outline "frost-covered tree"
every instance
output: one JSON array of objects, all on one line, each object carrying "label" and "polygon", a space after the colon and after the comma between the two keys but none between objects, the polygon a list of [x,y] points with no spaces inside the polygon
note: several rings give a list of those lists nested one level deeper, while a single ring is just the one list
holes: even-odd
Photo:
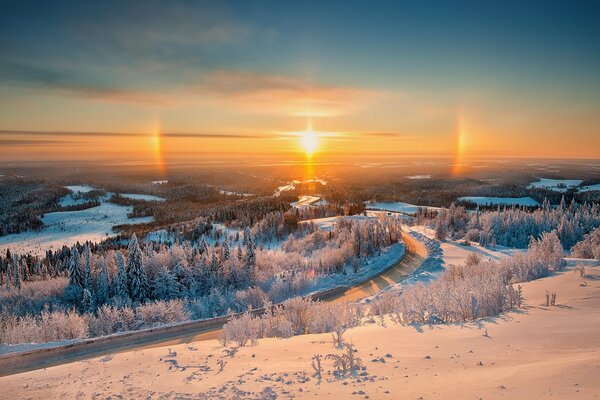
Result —
[{"label": "frost-covered tree", "polygon": [[179,297],[181,293],[181,285],[177,280],[173,273],[169,272],[166,267],[162,267],[159,271],[153,283],[154,297],[160,300],[168,300],[174,298]]},{"label": "frost-covered tree", "polygon": [[81,302],[81,307],[82,311],[89,312],[93,310],[94,309],[94,305],[93,298],[91,292],[87,289],[83,289],[83,294]]},{"label": "frost-covered tree", "polygon": [[447,211],[444,207],[439,210],[438,216],[436,220],[434,230],[436,239],[441,240],[445,240],[448,234],[448,227],[446,219]]},{"label": "frost-covered tree", "polygon": [[71,249],[69,261],[69,279],[70,285],[79,287],[83,287],[84,283],[84,274],[82,261],[79,253],[76,246],[73,246]]},{"label": "frost-covered tree", "polygon": [[143,255],[138,243],[137,237],[134,233],[129,243],[128,250],[127,264],[128,285],[130,297],[134,302],[143,302],[149,297],[149,283],[143,263]]}]

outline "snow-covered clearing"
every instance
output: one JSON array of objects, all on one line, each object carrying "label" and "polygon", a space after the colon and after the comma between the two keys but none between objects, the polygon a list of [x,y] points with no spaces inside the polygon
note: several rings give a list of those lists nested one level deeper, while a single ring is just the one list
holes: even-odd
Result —
[{"label": "snow-covered clearing", "polygon": [[578,190],[578,192],[585,192],[596,191],[600,191],[600,183],[598,184],[591,185],[580,187]]},{"label": "snow-covered clearing", "polygon": [[532,188],[545,189],[560,192],[565,192],[569,189],[574,188],[580,185],[584,181],[577,179],[557,179],[539,178],[538,182],[533,182],[528,185],[527,188],[532,189]]},{"label": "snow-covered clearing", "polygon": [[[41,230],[24,232],[17,234],[12,234],[0,237],[0,251],[4,252],[7,248],[16,253],[30,253],[36,255],[43,255],[46,250],[59,250],[63,245],[70,246],[78,242],[82,243],[86,241],[98,242],[117,234],[112,230],[115,225],[148,223],[153,221],[153,217],[128,218],[128,214],[133,211],[133,206],[123,206],[107,202],[107,199],[113,194],[109,193],[100,198],[100,206],[77,211],[64,211],[45,214],[42,218],[44,226]],[[70,194],[60,199],[60,204],[64,206],[86,203],[86,200],[75,198]],[[89,186],[78,185],[80,186],[65,186],[71,191],[79,194],[88,192],[95,189]],[[146,197],[154,198],[154,196],[136,194],[131,196],[147,199]]]},{"label": "snow-covered clearing", "polygon": [[[319,383],[313,375],[311,360],[314,355],[342,354],[333,347],[330,334],[296,336],[289,339],[259,339],[259,346],[239,348],[234,357],[226,356],[216,340],[177,344],[114,354],[93,359],[0,378],[4,397],[12,399],[84,398],[104,398],[124,396],[130,398],[177,398],[192,397],[202,399],[251,398],[339,399],[349,398],[392,399],[479,399],[509,398],[514,399],[594,399],[600,392],[600,342],[596,339],[600,328],[600,320],[597,316],[600,299],[600,267],[587,269],[588,277],[581,277],[570,270],[532,282],[521,284],[525,303],[522,310],[470,323],[423,326],[400,326],[387,319],[385,326],[373,323],[348,330],[343,337],[353,344],[366,369],[355,376],[333,379],[333,360],[322,360],[323,380]],[[557,292],[557,307],[545,307],[546,290]]]},{"label": "snow-covered clearing", "polygon": [[162,197],[152,195],[142,194],[132,194],[127,193],[123,194],[120,194],[120,196],[131,199],[135,200],[154,201],[158,201],[162,202],[166,201],[166,199]]},{"label": "snow-covered clearing", "polygon": [[87,193],[93,190],[95,190],[96,189],[88,185],[69,185],[64,187],[66,187],[66,188],[75,194],[80,194]]},{"label": "snow-covered clearing", "polygon": [[531,206],[537,206],[540,204],[538,202],[530,197],[513,198],[507,197],[486,197],[468,196],[458,198],[459,201],[464,201],[474,203],[481,206],[502,205],[508,205]]},{"label": "snow-covered clearing", "polygon": [[407,203],[401,202],[367,202],[366,205],[367,209],[378,210],[383,210],[388,211],[405,213],[412,214],[416,213],[418,208],[425,208],[433,210],[439,210],[439,207],[423,206],[415,205]]},{"label": "snow-covered clearing", "polygon": [[82,243],[86,241],[98,242],[108,237],[117,235],[111,230],[114,226],[124,224],[131,224],[148,223],[153,221],[153,217],[134,218],[130,219],[126,216],[132,212],[133,206],[124,206],[103,202],[99,206],[79,211],[72,211],[48,213],[42,219],[45,226],[39,231],[32,231],[0,237],[0,251],[5,251],[8,247],[12,252],[23,253],[42,254],[49,249],[54,251],[59,249],[64,245],[70,246],[78,242]]},{"label": "snow-covered clearing", "polygon": [[432,175],[413,175],[411,176],[406,176],[407,179],[414,180],[424,180],[431,179]]}]

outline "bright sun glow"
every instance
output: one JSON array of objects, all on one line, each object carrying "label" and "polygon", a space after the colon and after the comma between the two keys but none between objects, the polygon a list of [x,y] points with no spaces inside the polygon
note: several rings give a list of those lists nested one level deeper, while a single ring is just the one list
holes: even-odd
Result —
[{"label": "bright sun glow", "polygon": [[307,155],[310,156],[314,153],[318,145],[318,139],[314,132],[309,130],[302,133],[301,139],[301,143]]}]

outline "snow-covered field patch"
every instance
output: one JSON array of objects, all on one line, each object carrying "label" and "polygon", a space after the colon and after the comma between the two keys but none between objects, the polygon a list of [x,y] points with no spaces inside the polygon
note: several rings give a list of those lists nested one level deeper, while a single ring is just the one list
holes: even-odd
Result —
[{"label": "snow-covered field patch", "polygon": [[550,190],[560,192],[565,192],[569,189],[574,188],[580,185],[584,180],[572,179],[557,179],[539,178],[538,182],[532,182],[526,187],[530,189],[534,188]]},{"label": "snow-covered field patch", "polygon": [[438,210],[440,207],[420,206],[402,202],[367,202],[366,205],[367,209],[380,210],[413,214],[416,213],[418,208],[425,208],[433,210]]},{"label": "snow-covered field patch", "polygon": [[580,187],[578,190],[578,192],[585,192],[596,191],[600,191],[600,183],[598,184],[591,185]]},{"label": "snow-covered field patch", "polygon": [[481,206],[502,205],[508,205],[531,206],[537,206],[540,204],[538,202],[530,197],[513,198],[505,197],[486,197],[469,196],[457,198],[460,201],[470,202]]},{"label": "snow-covered field patch", "polygon": [[117,235],[111,230],[115,225],[147,223],[154,221],[152,217],[135,218],[129,219],[127,215],[132,212],[133,207],[116,205],[111,203],[103,202],[99,206],[79,211],[71,211],[48,213],[41,218],[45,226],[39,231],[31,231],[7,235],[0,238],[0,251],[5,252],[8,247],[12,252],[23,253],[29,253],[41,255],[48,249],[55,251],[59,249],[64,245],[70,246],[78,242],[82,243],[86,241],[98,242],[108,237]]},{"label": "snow-covered field patch", "polygon": [[120,194],[120,196],[131,199],[135,200],[156,201],[160,201],[162,202],[166,200],[165,198],[157,196],[144,194]]},{"label": "snow-covered field patch", "polygon": [[65,186],[67,189],[76,194],[80,194],[87,193],[96,189],[88,185],[68,185],[70,186]]},{"label": "snow-covered field patch", "polygon": [[411,176],[406,176],[407,179],[414,180],[424,180],[431,179],[432,175],[413,175]]}]

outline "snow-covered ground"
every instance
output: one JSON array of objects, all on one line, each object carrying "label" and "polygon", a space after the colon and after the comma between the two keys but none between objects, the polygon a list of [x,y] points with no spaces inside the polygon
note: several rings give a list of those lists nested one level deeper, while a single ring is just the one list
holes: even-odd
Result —
[{"label": "snow-covered ground", "polygon": [[[600,352],[598,306],[600,299],[600,267],[587,269],[587,278],[569,271],[535,281],[521,284],[524,301],[523,310],[468,323],[427,326],[401,326],[386,318],[386,324],[370,323],[345,331],[344,340],[356,346],[355,356],[361,359],[365,369],[356,376],[335,379],[333,361],[323,356],[342,353],[332,345],[331,334],[297,336],[289,339],[271,338],[260,339],[258,346],[240,347],[234,357],[226,356],[218,341],[188,342],[119,353],[0,378],[3,399],[90,398],[180,398],[217,399],[243,398],[254,399],[366,399],[502,399],[595,399],[600,392]],[[319,382],[313,375],[311,360],[317,353],[322,355],[323,380]],[[544,306],[546,291],[557,292],[557,307]]]},{"label": "snow-covered ground", "polygon": [[377,202],[373,203],[368,201],[366,204],[367,209],[382,210],[395,212],[399,212],[412,214],[416,213],[418,208],[425,208],[433,210],[439,210],[439,207],[424,206],[420,206],[402,202]]},{"label": "snow-covered ground", "polygon": [[578,190],[578,192],[583,192],[596,191],[600,191],[600,183],[598,184],[591,185],[580,187]]},{"label": "snow-covered ground", "polygon": [[87,193],[93,190],[95,190],[94,188],[88,185],[68,185],[70,186],[65,186],[66,188],[75,194],[78,194]]},{"label": "snow-covered ground", "polygon": [[112,230],[113,226],[124,224],[135,224],[153,222],[153,217],[134,218],[130,219],[126,216],[132,212],[133,206],[122,206],[106,202],[102,202],[99,206],[79,211],[72,211],[48,213],[42,219],[45,226],[39,231],[31,231],[8,235],[0,237],[0,251],[4,252],[8,247],[12,252],[22,253],[43,254],[48,249],[55,251],[65,245],[69,246],[78,242],[82,243],[86,241],[98,242],[108,237],[116,235]]},{"label": "snow-covered ground", "polygon": [[414,180],[424,180],[431,179],[432,175],[412,175],[410,176],[406,176],[407,179]]},{"label": "snow-covered ground", "polygon": [[508,205],[531,206],[537,206],[540,204],[538,202],[530,197],[513,198],[505,197],[484,197],[468,196],[458,198],[459,201],[465,201],[477,204],[482,206],[501,205]]},{"label": "snow-covered ground", "polygon": [[162,202],[166,200],[165,198],[157,196],[144,194],[132,194],[126,193],[124,194],[120,194],[120,196],[131,199],[136,200],[154,201],[158,201]]},{"label": "snow-covered ground", "polygon": [[[30,253],[36,255],[42,255],[47,250],[57,251],[64,245],[70,246],[78,242],[82,243],[86,241],[98,242],[117,234],[112,230],[115,225],[148,223],[153,221],[153,217],[128,218],[128,214],[133,211],[133,206],[123,206],[107,202],[112,193],[108,193],[98,200],[100,200],[99,206],[77,211],[64,211],[45,214],[42,218],[45,227],[38,231],[29,231],[0,237],[0,251],[4,252],[7,248],[16,253]],[[60,205],[65,206],[80,204],[87,201],[83,199],[75,198],[69,193],[60,200]],[[66,186],[71,192],[79,194],[86,193],[95,189],[89,186],[78,185],[76,186]],[[153,198],[157,196],[132,194],[133,198]]]},{"label": "snow-covered ground", "polygon": [[545,189],[560,192],[565,192],[569,189],[574,188],[580,185],[584,181],[577,179],[558,179],[538,178],[540,179],[536,182],[531,183],[526,187],[530,189],[533,188]]}]

